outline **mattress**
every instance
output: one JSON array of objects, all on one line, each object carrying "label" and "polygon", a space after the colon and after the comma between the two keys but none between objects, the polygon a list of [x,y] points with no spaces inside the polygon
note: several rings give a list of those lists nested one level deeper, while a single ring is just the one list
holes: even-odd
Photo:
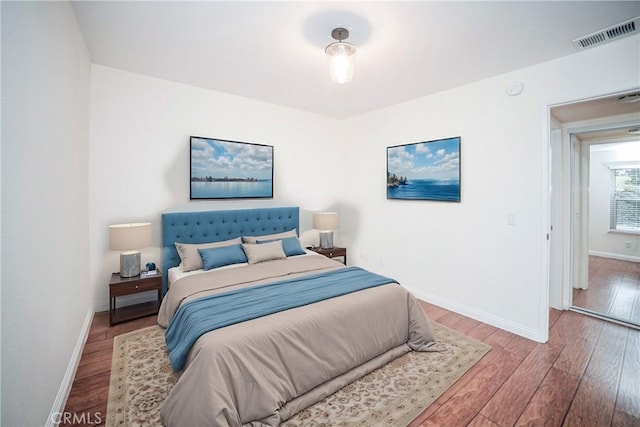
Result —
[{"label": "mattress", "polygon": [[[217,426],[276,426],[296,413],[389,361],[409,351],[431,351],[435,343],[429,324],[419,303],[407,290],[390,280],[390,283],[280,312],[207,332],[196,341],[188,354],[179,378],[160,410],[166,426],[200,425]],[[207,272],[178,277],[163,300],[158,319],[160,325],[166,327],[180,306],[207,296],[271,283],[275,281],[321,274],[345,268],[342,263],[314,254]]]}]

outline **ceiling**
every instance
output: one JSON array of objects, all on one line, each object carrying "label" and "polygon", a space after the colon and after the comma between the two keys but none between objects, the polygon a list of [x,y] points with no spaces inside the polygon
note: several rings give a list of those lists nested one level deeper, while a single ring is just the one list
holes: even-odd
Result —
[{"label": "ceiling", "polygon": [[[561,123],[568,123],[595,119],[603,117],[616,116],[635,113],[640,113],[640,102],[627,103],[619,102],[619,98],[623,96],[621,94],[616,95],[581,101],[555,106],[551,109],[551,113],[556,120]],[[634,94],[639,93],[635,91],[629,93]]]},{"label": "ceiling", "polygon": [[[338,118],[349,117],[501,74],[577,52],[571,40],[640,16],[640,1],[505,2],[426,2],[263,2],[77,1],[72,3],[93,63]],[[331,42],[330,31],[339,26],[347,28],[351,34],[348,40],[357,47],[355,76],[351,83],[340,85],[330,81],[324,49]]]},{"label": "ceiling", "polygon": [[[640,127],[640,96],[633,96],[638,101],[629,103],[619,102],[623,95],[640,95],[639,88],[629,93],[612,95],[555,106],[550,109],[550,114],[559,124],[572,123],[599,119],[596,129],[575,133],[581,140],[585,141],[640,140],[640,135],[629,132],[633,130],[637,131]],[[628,124],[620,126],[621,121]]]}]

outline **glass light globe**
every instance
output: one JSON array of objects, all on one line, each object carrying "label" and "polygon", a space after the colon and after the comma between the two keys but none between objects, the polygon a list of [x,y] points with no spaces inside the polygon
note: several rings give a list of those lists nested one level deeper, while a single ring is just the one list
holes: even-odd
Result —
[{"label": "glass light globe", "polygon": [[355,58],[356,48],[352,44],[342,41],[338,41],[327,46],[325,52],[328,56],[331,79],[335,82],[342,84],[350,82],[353,78],[355,63]]}]

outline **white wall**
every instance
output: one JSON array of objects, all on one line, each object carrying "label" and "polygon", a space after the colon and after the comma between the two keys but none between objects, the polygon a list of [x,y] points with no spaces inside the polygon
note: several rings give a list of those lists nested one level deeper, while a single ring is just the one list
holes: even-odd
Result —
[{"label": "white wall", "polygon": [[2,2],[2,309],[2,365],[1,370],[2,402],[1,424],[5,426],[42,426],[47,421],[81,331],[91,317],[88,280],[89,276],[88,186],[90,61],[74,13],[67,2]]},{"label": "white wall", "polygon": [[[349,250],[351,261],[394,276],[422,297],[489,323],[537,340],[546,339],[548,296],[547,281],[549,208],[548,191],[549,138],[548,105],[632,88],[638,85],[640,37],[636,36],[569,56],[350,119],[351,161],[347,167],[346,199],[351,214],[343,219],[341,227],[354,230]],[[462,203],[390,200],[385,199],[385,146],[444,138],[461,135]],[[505,94],[505,86],[513,79],[524,83],[524,93],[513,98]],[[515,215],[515,226],[507,225],[507,215]]]},{"label": "white wall", "polygon": [[[142,263],[152,260],[159,264],[161,239],[161,212],[169,210],[197,210],[292,205],[301,207],[301,230],[311,229],[311,212],[334,207],[340,199],[343,182],[343,139],[338,139],[344,124],[337,120],[274,105],[96,65],[92,65],[90,177],[90,230],[91,284],[95,309],[106,309],[108,305],[108,280],[111,272],[118,271],[118,254],[108,251],[107,225],[120,222],[149,221],[153,224],[153,247],[143,252]],[[212,201],[189,201],[189,135],[274,145],[274,200]]]},{"label": "white wall", "polygon": [[[624,233],[610,232],[610,176],[611,172],[610,165],[621,162],[640,162],[640,142],[636,142],[632,147],[628,143],[618,144],[614,147],[603,150],[601,145],[591,145],[589,180],[589,254],[640,261],[640,235]],[[628,242],[630,248],[626,247]]]},{"label": "white wall", "polygon": [[[620,91],[637,86],[638,62],[637,36],[560,59],[346,120],[339,121],[282,107],[94,65],[92,69],[90,182],[91,190],[91,282],[95,307],[107,308],[107,281],[110,271],[117,271],[117,254],[108,252],[106,228],[110,223],[145,220],[154,223],[154,247],[143,253],[143,261],[159,261],[160,213],[164,210],[226,208],[295,204],[303,208],[303,231],[310,228],[309,212],[335,206],[342,220],[336,241],[349,247],[349,261],[394,276],[428,300],[539,341],[546,338],[548,297],[547,279],[549,207],[548,194],[548,105]],[[275,145],[275,196],[274,201],[188,202],[188,138],[191,134]],[[462,204],[387,200],[385,196],[385,146],[456,136],[462,136]],[[520,96],[510,97],[503,91],[508,81],[521,80],[526,88]],[[507,215],[516,217],[516,225],[507,225]]]}]

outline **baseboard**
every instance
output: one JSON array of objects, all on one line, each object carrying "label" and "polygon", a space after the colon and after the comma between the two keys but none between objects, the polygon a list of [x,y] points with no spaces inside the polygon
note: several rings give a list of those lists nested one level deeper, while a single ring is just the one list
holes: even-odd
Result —
[{"label": "baseboard", "polygon": [[94,311],[91,306],[88,311],[81,329],[61,384],[53,404],[48,418],[45,425],[47,427],[55,427],[59,425],[60,418],[65,408],[66,404],[81,357],[90,329],[94,315]]},{"label": "baseboard", "polygon": [[610,253],[597,251],[593,251],[589,250],[589,255],[607,258],[621,260],[625,261],[640,262],[640,257],[628,255],[614,253]]},{"label": "baseboard", "polygon": [[406,287],[413,295],[422,300],[452,311],[515,334],[544,344],[546,335],[535,329],[521,325],[510,320],[484,312],[450,300],[419,290]]}]

